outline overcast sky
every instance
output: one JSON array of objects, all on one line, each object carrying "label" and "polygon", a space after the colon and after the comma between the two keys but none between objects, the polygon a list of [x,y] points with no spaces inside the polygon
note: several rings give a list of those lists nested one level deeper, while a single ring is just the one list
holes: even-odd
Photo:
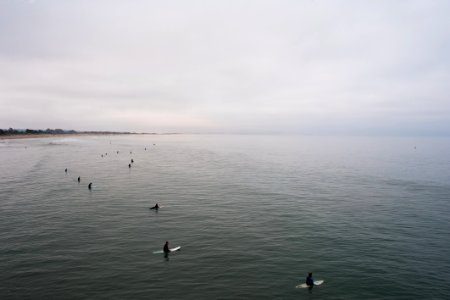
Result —
[{"label": "overcast sky", "polygon": [[450,135],[450,1],[425,0],[421,1],[346,1],[301,0],[247,1],[243,0],[203,1],[23,0],[0,0],[0,128],[57,128],[83,130],[109,130],[151,132],[219,132],[329,134]]}]

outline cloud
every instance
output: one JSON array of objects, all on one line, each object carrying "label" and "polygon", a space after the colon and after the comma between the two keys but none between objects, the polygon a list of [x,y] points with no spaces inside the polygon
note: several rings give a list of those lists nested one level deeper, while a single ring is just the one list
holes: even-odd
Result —
[{"label": "cloud", "polygon": [[86,1],[64,2],[42,0],[31,4],[24,1],[0,2],[0,106],[0,127],[24,127],[47,128],[51,124],[78,129],[203,132],[247,132],[346,133],[412,134],[416,132],[434,134],[450,133],[450,106],[448,101],[450,26],[446,13],[450,7],[447,1],[383,1],[371,2],[349,1],[240,1],[215,2],[193,1]]}]

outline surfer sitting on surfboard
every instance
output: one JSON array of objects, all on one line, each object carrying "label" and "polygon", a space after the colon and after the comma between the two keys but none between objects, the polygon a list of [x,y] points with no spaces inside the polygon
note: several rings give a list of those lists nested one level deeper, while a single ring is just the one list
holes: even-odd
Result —
[{"label": "surfer sitting on surfboard", "polygon": [[167,254],[170,252],[171,252],[169,248],[169,244],[168,241],[166,241],[164,246],[163,249],[164,253]]},{"label": "surfer sitting on surfboard", "polygon": [[159,208],[158,202],[157,204],[156,202],[155,206],[150,208],[150,209],[154,209],[158,210]]},{"label": "surfer sitting on surfboard", "polygon": [[308,277],[306,279],[306,285],[309,285],[307,286],[312,287],[314,284],[314,280],[312,276],[312,273],[308,273]]}]

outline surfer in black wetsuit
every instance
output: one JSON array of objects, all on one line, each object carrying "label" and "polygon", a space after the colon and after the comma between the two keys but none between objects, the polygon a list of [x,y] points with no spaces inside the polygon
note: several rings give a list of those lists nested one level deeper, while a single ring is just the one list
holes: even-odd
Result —
[{"label": "surfer in black wetsuit", "polygon": [[171,252],[169,248],[169,243],[170,242],[166,241],[164,246],[163,248],[164,256],[167,261],[169,260],[169,253]]},{"label": "surfer in black wetsuit", "polygon": [[131,164],[127,165],[130,167],[128,168],[131,168]]},{"label": "surfer in black wetsuit", "polygon": [[157,204],[156,202],[155,206],[150,208],[151,209],[153,209],[158,210],[159,208],[158,202]]},{"label": "surfer in black wetsuit", "polygon": [[68,169],[66,167],[65,172],[66,174],[68,170]]},{"label": "surfer in black wetsuit", "polygon": [[78,180],[78,182],[79,184],[81,179],[79,175]]},{"label": "surfer in black wetsuit", "polygon": [[88,188],[90,191],[92,188],[92,183],[89,183]]},{"label": "surfer in black wetsuit", "polygon": [[314,285],[314,280],[312,276],[312,273],[308,273],[308,277],[306,279],[306,285],[310,286],[308,287],[313,287]]},{"label": "surfer in black wetsuit", "polygon": [[166,241],[164,246],[163,249],[164,253],[167,255],[169,252],[170,254],[169,244],[169,243],[170,242]]}]

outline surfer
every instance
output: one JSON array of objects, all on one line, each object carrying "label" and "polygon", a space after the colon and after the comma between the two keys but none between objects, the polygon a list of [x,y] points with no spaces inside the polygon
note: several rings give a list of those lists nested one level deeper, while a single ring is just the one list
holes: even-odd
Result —
[{"label": "surfer", "polygon": [[164,253],[167,255],[169,252],[170,254],[169,244],[169,243],[170,242],[166,241],[164,246],[163,249]]},{"label": "surfer", "polygon": [[310,287],[314,286],[314,280],[312,276],[312,273],[308,273],[308,277],[306,279],[306,285],[308,285]]},{"label": "surfer", "polygon": [[131,163],[134,163],[134,161],[135,160],[131,159]]},{"label": "surfer", "polygon": [[79,184],[81,179],[79,175],[78,180],[78,182]]},{"label": "surfer", "polygon": [[169,249],[169,245],[168,241],[166,241],[164,246],[163,248],[164,256],[167,261],[169,260],[169,253],[172,251]]},{"label": "surfer", "polygon": [[130,167],[128,168],[131,168],[131,164],[127,165]]},{"label": "surfer", "polygon": [[158,210],[159,208],[158,202],[157,204],[156,202],[155,206],[154,206],[149,209],[153,209]]},{"label": "surfer", "polygon": [[66,167],[65,172],[66,174],[68,170],[68,169]]},{"label": "surfer", "polygon": [[93,182],[89,183],[88,188],[90,191],[92,188],[92,183]]}]

